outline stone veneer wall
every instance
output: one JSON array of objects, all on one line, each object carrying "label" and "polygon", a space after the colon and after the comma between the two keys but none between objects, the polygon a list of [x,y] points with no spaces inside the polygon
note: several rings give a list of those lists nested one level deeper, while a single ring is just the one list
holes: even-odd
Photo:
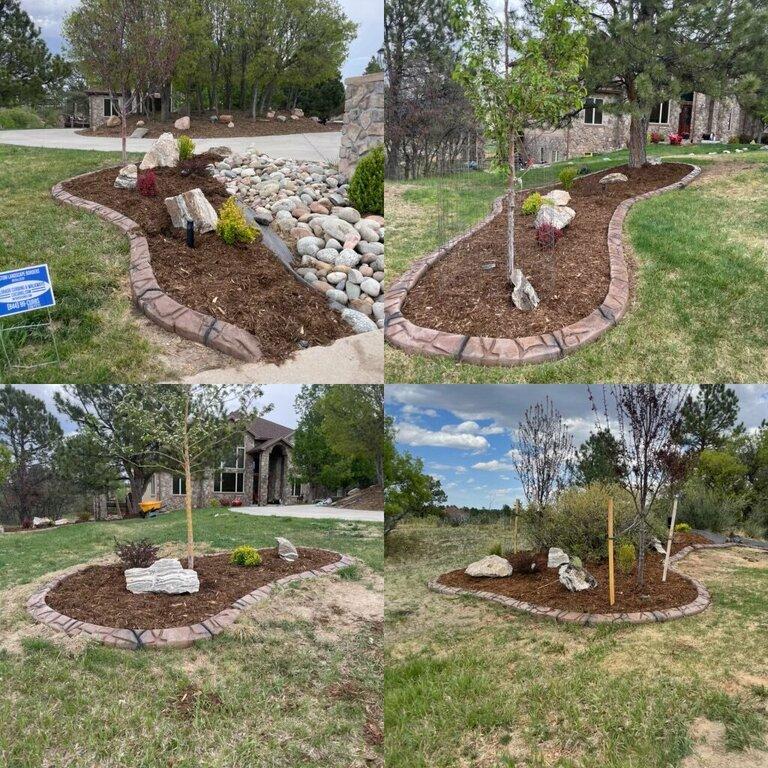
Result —
[{"label": "stone veneer wall", "polygon": [[344,174],[351,175],[359,159],[376,146],[383,144],[384,138],[384,100],[385,80],[383,72],[349,78],[345,81],[346,91],[345,109],[339,158],[339,169]]}]

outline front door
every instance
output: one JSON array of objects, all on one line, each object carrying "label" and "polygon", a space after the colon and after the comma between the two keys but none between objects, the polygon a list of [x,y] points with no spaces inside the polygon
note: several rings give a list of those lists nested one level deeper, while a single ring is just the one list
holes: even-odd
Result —
[{"label": "front door", "polygon": [[692,103],[682,103],[680,106],[680,110],[678,128],[678,133],[682,135],[686,140],[690,138],[691,121],[692,111]]},{"label": "front door", "polygon": [[253,487],[252,500],[254,505],[259,506],[259,456],[257,454],[253,461]]}]

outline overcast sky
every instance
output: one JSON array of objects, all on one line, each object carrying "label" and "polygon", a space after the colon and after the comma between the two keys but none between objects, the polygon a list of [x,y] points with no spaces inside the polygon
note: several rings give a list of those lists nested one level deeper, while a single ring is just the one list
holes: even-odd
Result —
[{"label": "overcast sky", "polygon": [[[427,473],[439,478],[451,504],[462,506],[499,508],[504,503],[513,504],[516,498],[524,499],[510,456],[514,449],[515,431],[525,410],[536,402],[543,402],[548,395],[571,428],[576,446],[584,441],[595,427],[595,418],[587,396],[587,387],[579,385],[387,385],[386,390],[387,413],[395,418],[398,448],[423,458]],[[762,385],[734,386],[740,400],[740,418],[747,428],[757,428],[768,415],[768,386]],[[602,387],[591,387],[595,397],[602,397]]]},{"label": "overcast sky", "polygon": [[[338,0],[341,6],[349,18],[358,23],[358,38],[351,44],[349,56],[342,70],[342,77],[348,77],[362,74],[368,61],[383,44],[383,0]],[[42,35],[52,53],[59,53],[62,47],[61,24],[65,15],[78,5],[79,0],[21,0],[21,5],[41,29]]]}]

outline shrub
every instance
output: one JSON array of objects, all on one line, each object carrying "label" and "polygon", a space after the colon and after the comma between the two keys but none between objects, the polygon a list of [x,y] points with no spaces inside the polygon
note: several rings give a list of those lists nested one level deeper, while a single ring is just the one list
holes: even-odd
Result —
[{"label": "shrub", "polygon": [[367,154],[358,162],[349,184],[348,193],[350,201],[355,208],[362,214],[374,214],[383,215],[384,209],[384,149],[381,145],[376,147]]},{"label": "shrub", "polygon": [[681,522],[688,523],[693,528],[722,533],[726,533],[733,530],[740,518],[745,505],[745,496],[738,494],[731,494],[709,488],[701,478],[695,477],[687,482],[683,493],[678,512],[678,516]]},{"label": "shrub", "polygon": [[655,131],[650,133],[650,142],[653,144],[658,144],[662,142],[662,137],[661,133]]},{"label": "shrub", "polygon": [[262,561],[261,556],[257,549],[251,546],[244,545],[234,549],[231,555],[230,562],[235,565],[249,567],[258,566]]},{"label": "shrub", "polygon": [[546,569],[546,554],[527,551],[521,551],[516,553],[511,552],[507,552],[505,557],[513,568],[513,573],[524,574],[528,573],[532,574]]},{"label": "shrub", "polygon": [[584,175],[589,174],[591,170],[589,166],[585,165],[580,167],[578,171],[578,175]]},{"label": "shrub", "polygon": [[634,569],[636,561],[636,554],[635,547],[631,542],[625,541],[619,545],[617,552],[617,564],[620,571],[625,575],[629,575]]},{"label": "shrub", "polygon": [[183,161],[187,160],[193,156],[195,147],[195,144],[189,136],[182,135],[178,138],[177,142],[179,153],[179,160]]},{"label": "shrub", "polygon": [[728,140],[728,144],[732,145],[736,145],[741,143],[740,138],[738,135],[731,135]]},{"label": "shrub", "polygon": [[240,243],[246,244],[251,243],[256,239],[258,231],[249,225],[246,220],[243,212],[237,205],[234,197],[230,197],[220,209],[217,227],[217,232],[223,241],[228,245],[232,245]]},{"label": "shrub", "polygon": [[10,108],[0,108],[0,129],[21,129],[40,128],[44,127],[44,121],[39,118],[32,110],[26,107],[14,107]]},{"label": "shrub", "polygon": [[501,557],[503,556],[503,548],[501,543],[497,543],[491,546],[488,551],[488,555],[495,555]]},{"label": "shrub", "polygon": [[565,190],[570,190],[576,177],[578,174],[578,170],[574,167],[567,167],[562,169],[558,175],[559,182]]},{"label": "shrub", "polygon": [[558,241],[562,238],[563,234],[562,230],[547,222],[542,222],[535,228],[535,236],[537,244],[542,248],[553,248]]},{"label": "shrub", "polygon": [[677,146],[682,144],[683,138],[682,134],[670,134],[668,137],[670,144]]},{"label": "shrub", "polygon": [[469,523],[471,515],[466,509],[462,509],[455,507],[445,507],[441,513],[441,520],[445,523],[451,526],[456,527]]},{"label": "shrub", "polygon": [[359,581],[362,579],[362,572],[358,564],[351,564],[340,568],[336,573],[342,580]]},{"label": "shrub", "polygon": [[126,568],[145,568],[150,566],[157,558],[158,547],[147,538],[137,540],[120,542],[115,538],[115,543],[114,550]]},{"label": "shrub", "polygon": [[544,202],[541,194],[537,192],[534,192],[525,199],[522,204],[521,210],[524,215],[536,215]]},{"label": "shrub", "polygon": [[675,525],[674,531],[680,533],[687,533],[691,531],[692,527],[688,523],[682,522]]},{"label": "shrub", "polygon": [[212,498],[209,502],[209,507],[214,508],[220,508],[222,505],[221,501],[217,498]]},{"label": "shrub", "polygon": [[91,518],[91,512],[84,510],[77,514],[77,520],[80,522],[88,522]]},{"label": "shrub", "polygon": [[139,192],[142,196],[153,197],[157,195],[156,175],[153,169],[150,169],[138,176],[137,183],[137,187]]}]

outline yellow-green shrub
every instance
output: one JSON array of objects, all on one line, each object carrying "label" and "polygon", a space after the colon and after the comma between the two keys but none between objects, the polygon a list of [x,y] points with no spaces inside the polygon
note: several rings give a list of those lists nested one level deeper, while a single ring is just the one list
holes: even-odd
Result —
[{"label": "yellow-green shrub", "polygon": [[617,564],[619,569],[623,574],[628,575],[632,572],[635,566],[636,556],[635,546],[630,542],[624,542],[619,545],[617,552]]},{"label": "yellow-green shrub", "polygon": [[683,522],[675,525],[674,532],[686,533],[690,532],[692,529],[688,523]]},{"label": "yellow-green shrub", "polygon": [[543,199],[541,193],[535,192],[531,194],[523,201],[521,209],[524,215],[533,215],[537,214],[543,203]]},{"label": "yellow-green shrub", "polygon": [[218,217],[217,232],[224,242],[229,245],[240,243],[251,243],[260,235],[259,231],[249,226],[242,211],[237,205],[234,198],[230,197],[219,210]]},{"label": "yellow-green shrub", "polygon": [[261,564],[262,559],[257,549],[251,546],[244,545],[234,549],[230,559],[231,563],[239,566],[252,567]]},{"label": "yellow-green shrub", "polygon": [[569,166],[561,170],[558,176],[560,183],[565,190],[570,190],[578,173],[578,169],[574,166]]},{"label": "yellow-green shrub", "polygon": [[177,142],[179,153],[179,160],[182,161],[186,160],[193,156],[195,147],[195,144],[189,136],[182,135],[178,138]]}]

